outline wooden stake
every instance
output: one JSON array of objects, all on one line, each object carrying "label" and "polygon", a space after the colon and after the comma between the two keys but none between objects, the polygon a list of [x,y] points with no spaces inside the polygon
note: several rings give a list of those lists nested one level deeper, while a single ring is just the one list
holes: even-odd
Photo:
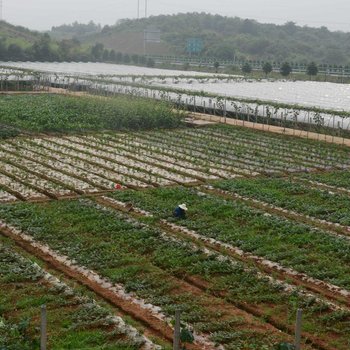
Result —
[{"label": "wooden stake", "polygon": [[302,320],[302,309],[298,309],[297,312],[296,318],[295,337],[295,350],[301,350],[301,338]]},{"label": "wooden stake", "polygon": [[178,310],[176,310],[175,315],[175,324],[174,335],[173,350],[180,350],[180,311]]},{"label": "wooden stake", "polygon": [[46,305],[42,305],[41,308],[41,337],[40,346],[40,350],[46,350],[47,348],[47,314]]}]

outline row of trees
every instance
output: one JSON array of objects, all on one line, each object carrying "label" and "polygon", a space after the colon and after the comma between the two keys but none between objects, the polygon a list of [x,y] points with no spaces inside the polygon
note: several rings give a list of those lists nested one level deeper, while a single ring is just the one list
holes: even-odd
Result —
[{"label": "row of trees", "polygon": [[155,66],[155,61],[151,58],[147,58],[146,56],[135,54],[124,54],[121,52],[117,52],[113,49],[109,50],[105,48],[102,43],[96,43],[91,49],[92,61],[101,62],[117,63],[132,64],[153,67]]},{"label": "row of trees", "polygon": [[81,61],[88,60],[90,56],[89,50],[82,48],[80,42],[74,39],[65,40],[59,41],[61,42],[52,41],[48,34],[44,34],[33,43],[25,46],[12,42],[8,43],[5,39],[0,39],[0,60],[11,61],[52,61],[74,60]]},{"label": "row of trees", "polygon": [[[317,75],[318,73],[318,67],[316,63],[312,62],[307,65],[306,72],[306,74],[310,76],[310,78]],[[286,77],[290,75],[292,71],[292,67],[288,62],[284,62],[281,66],[279,71],[282,76]],[[262,71],[264,72],[266,76],[272,72],[273,71],[273,67],[271,63],[267,62],[265,62],[262,66]],[[252,67],[247,61],[241,68],[241,69],[243,73],[248,74],[252,72]],[[213,66],[217,69],[219,67]]]},{"label": "row of trees", "polygon": [[0,38],[0,60],[5,61],[46,61],[50,62],[59,61],[78,61],[86,62],[90,61],[99,62],[104,62],[132,64],[152,67],[156,64],[153,59],[140,55],[135,54],[131,55],[106,49],[103,44],[97,43],[90,47],[82,46],[77,39],[65,39],[58,42],[52,40],[48,34],[44,34],[42,37],[31,45],[24,48],[18,44],[14,43],[7,44],[6,40]]}]

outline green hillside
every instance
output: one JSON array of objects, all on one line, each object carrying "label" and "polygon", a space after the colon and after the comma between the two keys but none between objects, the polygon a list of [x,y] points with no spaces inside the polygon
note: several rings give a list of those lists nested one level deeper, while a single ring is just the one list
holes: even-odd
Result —
[{"label": "green hillside", "polygon": [[101,32],[102,28],[100,24],[96,24],[92,21],[86,24],[75,22],[71,24],[65,24],[58,26],[54,26],[49,33],[52,38],[56,40],[75,39],[81,41],[86,37],[93,34]]},{"label": "green hillside", "polygon": [[79,42],[73,39],[64,39],[60,41],[52,39],[48,33],[42,33],[30,30],[23,27],[10,24],[4,21],[0,21],[0,60],[7,61],[62,61],[66,60],[75,61],[79,61],[93,59],[91,55],[91,48],[86,46],[81,46]]},{"label": "green hillside", "polygon": [[281,25],[259,23],[253,20],[243,19],[236,17],[232,18],[202,13],[189,13],[185,14],[153,16],[147,19],[119,21],[115,26],[105,26],[101,32],[85,37],[84,41],[90,44],[98,42],[104,44],[107,48],[126,53],[134,53],[139,54],[143,53],[143,30],[149,26],[154,26],[162,30],[161,43],[149,45],[146,53],[153,54],[174,54],[179,55],[186,54],[186,45],[189,38],[197,37],[203,40],[203,50],[201,55],[226,59],[234,58],[256,60],[308,62],[314,61],[320,64],[325,63],[341,65],[350,64],[350,33],[338,32],[331,32],[325,27],[320,28],[300,27],[291,22]]},{"label": "green hillside", "polygon": [[21,26],[16,26],[8,23],[4,21],[0,21],[0,40],[8,45],[12,44],[16,44],[24,48],[28,47],[39,39],[43,35],[38,32],[32,31],[28,29]]},{"label": "green hillside", "polygon": [[[22,27],[12,25],[5,22],[0,22],[0,60],[90,61],[119,62],[145,64],[144,53],[154,55],[187,55],[187,44],[189,39],[194,38],[202,43],[201,53],[195,54],[201,57],[213,57],[219,60],[256,60],[260,61],[308,63],[313,61],[319,64],[345,65],[350,66],[350,33],[338,32],[331,32],[325,27],[320,28],[300,27],[291,22],[281,25],[259,23],[253,20],[243,19],[236,17],[232,18],[202,13],[189,13],[185,14],[153,16],[147,19],[129,20],[120,20],[116,25],[103,27],[91,21],[87,24],[74,23],[55,27],[48,33],[40,33],[31,31]],[[144,30],[149,27],[158,28],[161,33],[161,41],[157,43],[148,43],[145,51],[143,40]],[[135,58],[135,54],[140,56]]]},{"label": "green hillside", "polygon": [[118,31],[110,30],[106,31],[106,29],[101,33],[83,39],[83,41],[91,45],[97,42],[101,43],[108,49],[113,49],[118,52],[121,52],[125,54],[134,54],[143,55],[144,53],[148,54],[157,55],[174,55],[174,48],[166,43],[163,39],[161,43],[147,43],[146,52],[144,52],[144,46],[143,37],[144,39],[143,28],[142,30],[130,28],[131,29],[116,30]]}]

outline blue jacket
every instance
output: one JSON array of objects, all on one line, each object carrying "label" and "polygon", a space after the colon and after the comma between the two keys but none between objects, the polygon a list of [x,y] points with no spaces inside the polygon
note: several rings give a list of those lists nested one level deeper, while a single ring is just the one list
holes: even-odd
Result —
[{"label": "blue jacket", "polygon": [[185,210],[184,210],[179,207],[177,207],[174,211],[174,216],[178,218],[184,218],[186,217],[186,213]]}]

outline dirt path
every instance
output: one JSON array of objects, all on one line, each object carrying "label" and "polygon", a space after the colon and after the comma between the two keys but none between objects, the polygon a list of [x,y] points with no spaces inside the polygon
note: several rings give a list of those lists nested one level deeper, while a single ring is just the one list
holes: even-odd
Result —
[{"label": "dirt path", "polygon": [[230,125],[239,126],[262,131],[285,135],[298,137],[326,142],[350,147],[350,139],[338,137],[300,130],[275,126],[256,123],[233,119],[210,115],[206,114],[196,113],[191,112],[188,116],[197,120],[201,120],[208,121]]}]

